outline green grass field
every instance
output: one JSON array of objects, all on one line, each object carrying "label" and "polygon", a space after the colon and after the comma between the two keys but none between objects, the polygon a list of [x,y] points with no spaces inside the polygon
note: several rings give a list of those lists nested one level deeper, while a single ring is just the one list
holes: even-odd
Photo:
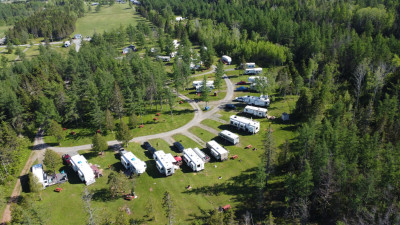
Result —
[{"label": "green grass field", "polygon": [[77,20],[75,32],[72,34],[81,34],[84,36],[92,36],[94,32],[101,33],[115,29],[117,29],[121,26],[126,26],[130,24],[135,26],[138,21],[145,21],[145,19],[137,14],[134,9],[129,7],[129,4],[115,4],[112,6],[102,6],[100,12],[96,13],[93,6],[91,12],[86,13],[84,17],[80,18]]},{"label": "green grass field", "polygon": [[[171,116],[169,110],[164,109],[159,116],[156,116],[157,111],[153,108],[153,111],[148,110],[149,113],[143,116],[144,128],[138,128],[141,123],[139,115],[138,120],[138,125],[132,131],[134,137],[141,136],[169,131],[182,126],[190,121],[194,116],[194,111],[188,103],[184,102],[183,104],[179,104],[175,106],[173,118]],[[67,137],[60,144],[60,146],[65,147],[82,145],[91,143],[91,140],[97,129],[81,128],[70,128],[66,127],[69,128],[64,132],[67,132]],[[56,139],[52,136],[45,136],[45,142],[52,145],[56,145]],[[115,132],[113,133],[109,132],[105,137],[107,141],[115,140]],[[124,122],[128,124],[128,117],[123,117]],[[74,135],[70,134],[73,131],[77,133]],[[115,119],[115,123],[119,123],[118,119]],[[158,121],[152,120],[157,117]]]}]

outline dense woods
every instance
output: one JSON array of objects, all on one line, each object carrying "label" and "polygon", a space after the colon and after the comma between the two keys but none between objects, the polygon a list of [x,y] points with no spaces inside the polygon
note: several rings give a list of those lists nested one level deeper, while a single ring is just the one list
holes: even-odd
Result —
[{"label": "dense woods", "polygon": [[77,18],[83,16],[85,11],[83,1],[79,0],[72,0],[68,1],[56,1],[55,4],[47,4],[42,8],[37,10],[31,15],[16,21],[13,28],[6,33],[7,40],[15,44],[27,43],[28,39],[42,37],[50,41],[60,40],[68,36],[74,31]]}]

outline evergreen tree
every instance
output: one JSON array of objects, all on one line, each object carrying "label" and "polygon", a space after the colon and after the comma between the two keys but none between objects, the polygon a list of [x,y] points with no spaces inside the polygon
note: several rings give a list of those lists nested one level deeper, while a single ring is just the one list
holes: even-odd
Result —
[{"label": "evergreen tree", "polygon": [[117,130],[116,137],[117,140],[122,142],[124,146],[128,146],[129,141],[133,138],[132,132],[131,131],[127,125],[121,120],[121,122],[120,122]]},{"label": "evergreen tree", "polygon": [[210,99],[210,89],[211,88],[207,87],[207,78],[208,77],[204,76],[202,85],[201,100],[205,102],[206,102],[206,106],[207,106]]},{"label": "evergreen tree", "polygon": [[56,122],[57,121],[52,120],[50,123],[48,130],[48,134],[49,134],[54,137],[57,141],[58,144],[60,144],[62,140],[64,140],[66,136],[66,132],[63,129],[61,125]]},{"label": "evergreen tree", "polygon": [[113,132],[115,129],[115,125],[114,118],[110,110],[107,109],[105,112],[105,128],[109,131]]},{"label": "evergreen tree", "polygon": [[224,66],[222,62],[219,62],[216,69],[215,75],[214,86],[218,91],[219,93],[220,91],[220,89],[222,85],[222,79],[224,75]]},{"label": "evergreen tree", "polygon": [[55,170],[57,166],[62,164],[62,160],[60,156],[55,151],[48,149],[45,152],[43,164],[44,163],[48,169],[55,172]]},{"label": "evergreen tree", "polygon": [[134,112],[130,115],[129,120],[129,124],[128,124],[131,129],[135,128],[136,127],[138,122],[138,118],[135,112]]},{"label": "evergreen tree", "polygon": [[92,141],[92,150],[96,152],[96,153],[103,152],[108,149],[108,145],[106,140],[105,137],[98,133],[97,133],[93,136]]},{"label": "evergreen tree", "polygon": [[114,87],[113,94],[111,100],[111,108],[118,116],[121,121],[121,117],[122,119],[124,108],[124,98],[121,92],[119,85],[115,82],[114,83]]}]

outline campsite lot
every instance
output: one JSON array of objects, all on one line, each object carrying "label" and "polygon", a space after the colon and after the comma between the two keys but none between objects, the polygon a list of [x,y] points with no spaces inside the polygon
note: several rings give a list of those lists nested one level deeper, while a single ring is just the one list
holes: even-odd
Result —
[{"label": "campsite lot", "polygon": [[[132,212],[131,217],[139,220],[143,219],[146,224],[166,224],[167,220],[161,205],[163,194],[166,190],[170,193],[175,205],[175,224],[190,224],[193,220],[202,219],[206,212],[229,203],[240,216],[247,209],[255,209],[257,196],[255,173],[262,154],[262,141],[270,123],[273,131],[273,135],[277,148],[273,154],[277,156],[283,147],[284,142],[294,137],[294,124],[284,123],[278,118],[271,121],[265,119],[256,119],[261,122],[261,131],[255,135],[251,135],[237,131],[228,125],[208,119],[203,121],[202,123],[219,131],[225,129],[230,130],[240,135],[240,145],[232,146],[209,132],[197,127],[190,129],[191,132],[196,134],[205,141],[212,137],[230,151],[229,156],[238,155],[239,159],[216,162],[212,158],[210,163],[205,165],[205,170],[197,173],[193,172],[185,165],[173,175],[169,177],[164,177],[160,175],[150,154],[141,147],[139,143],[130,143],[126,149],[133,152],[136,156],[146,162],[148,168],[146,172],[140,176],[131,180],[135,185],[135,192],[139,197],[131,201],[127,201],[120,198],[113,200],[108,197],[107,177],[110,173],[109,164],[114,170],[121,171],[122,165],[112,151],[107,151],[104,156],[98,156],[88,151],[82,152],[90,163],[97,164],[104,169],[104,177],[97,179],[96,183],[87,187],[93,194],[93,199],[91,203],[97,221],[107,218],[115,219],[118,215],[120,209],[128,207]],[[68,169],[70,182],[60,185],[64,190],[60,193],[53,192],[54,187],[47,188],[43,193],[43,201],[37,202],[45,211],[49,224],[80,224],[89,220],[81,197],[85,187],[83,183],[79,182],[75,173]],[[273,211],[284,206],[282,195],[284,177],[279,175],[270,178],[269,183],[271,188],[266,198],[269,207]],[[289,111],[288,105],[295,102],[296,98],[292,96],[287,96],[286,101],[278,99],[270,105],[269,114],[277,116],[283,111]],[[176,141],[180,141],[185,147],[201,147],[192,140],[181,134],[172,136]],[[160,139],[149,140],[153,146],[159,149],[176,154],[164,140]],[[235,111],[220,111],[221,118],[228,121],[230,115],[237,114],[243,108],[239,108]],[[148,208],[152,208],[151,213],[154,217],[154,221],[145,216],[149,213]],[[259,150],[244,149],[248,144],[251,144]],[[188,185],[192,185],[191,191],[184,188]],[[60,200],[64,204],[53,204]],[[223,179],[218,179],[219,175]]]},{"label": "campsite lot", "polygon": [[126,27],[127,25],[131,24],[135,27],[138,21],[145,21],[145,19],[137,14],[133,8],[130,8],[128,3],[124,4],[115,4],[111,6],[102,6],[100,12],[96,13],[93,6],[91,12],[86,13],[84,17],[78,19],[76,25],[75,31],[72,36],[75,34],[81,34],[85,37],[87,36],[91,36],[95,33],[102,33],[105,31],[110,31],[114,29],[118,29],[121,25]]},{"label": "campsite lot", "polygon": [[[169,109],[164,105],[163,111],[158,110],[158,111],[155,110],[155,106],[153,106],[153,110],[147,109],[146,108],[147,114],[143,116],[144,128],[138,128],[141,123],[140,116],[138,116],[137,120],[137,124],[136,128],[132,129],[133,136],[135,137],[164,132],[169,131],[182,126],[190,121],[194,116],[194,112],[191,106],[186,101],[182,104],[176,104],[173,112],[173,116],[171,117]],[[82,145],[91,143],[91,139],[97,130],[82,128],[69,128],[65,131],[69,135],[61,142],[60,146],[65,147]],[[51,145],[56,145],[56,139],[52,136],[45,136],[45,142]],[[109,133],[105,136],[107,141],[115,140],[115,133],[107,132]],[[123,121],[128,124],[128,117],[123,117]],[[161,112],[161,116],[156,116],[156,112]],[[115,123],[119,123],[119,119],[115,118]],[[70,134],[73,131],[77,133],[74,135]],[[157,121],[153,120],[158,117]]]}]

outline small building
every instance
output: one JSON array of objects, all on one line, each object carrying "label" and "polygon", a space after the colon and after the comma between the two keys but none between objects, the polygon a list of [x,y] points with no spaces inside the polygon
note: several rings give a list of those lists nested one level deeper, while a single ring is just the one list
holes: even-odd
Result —
[{"label": "small building", "polygon": [[243,130],[250,133],[254,134],[260,131],[260,124],[258,121],[254,121],[251,119],[234,115],[233,115],[231,116],[230,117],[230,125],[235,127],[239,130]]},{"label": "small building", "polygon": [[213,140],[206,143],[207,148],[210,150],[212,156],[216,159],[220,161],[223,161],[228,159],[228,151],[218,144],[216,141]]},{"label": "small building", "polygon": [[284,112],[284,114],[283,112],[281,117],[283,121],[288,121],[290,118],[288,113]]},{"label": "small building", "polygon": [[220,137],[235,145],[239,143],[239,137],[238,135],[231,132],[227,130],[225,130],[221,131],[218,135]]},{"label": "small building", "polygon": [[71,157],[71,165],[73,169],[73,170],[77,172],[80,179],[88,185],[95,183],[95,175],[92,169],[87,161],[84,156],[78,154]]},{"label": "small building", "polygon": [[231,57],[227,56],[228,55],[223,55],[221,59],[224,64],[230,65],[232,62],[232,61]]}]

